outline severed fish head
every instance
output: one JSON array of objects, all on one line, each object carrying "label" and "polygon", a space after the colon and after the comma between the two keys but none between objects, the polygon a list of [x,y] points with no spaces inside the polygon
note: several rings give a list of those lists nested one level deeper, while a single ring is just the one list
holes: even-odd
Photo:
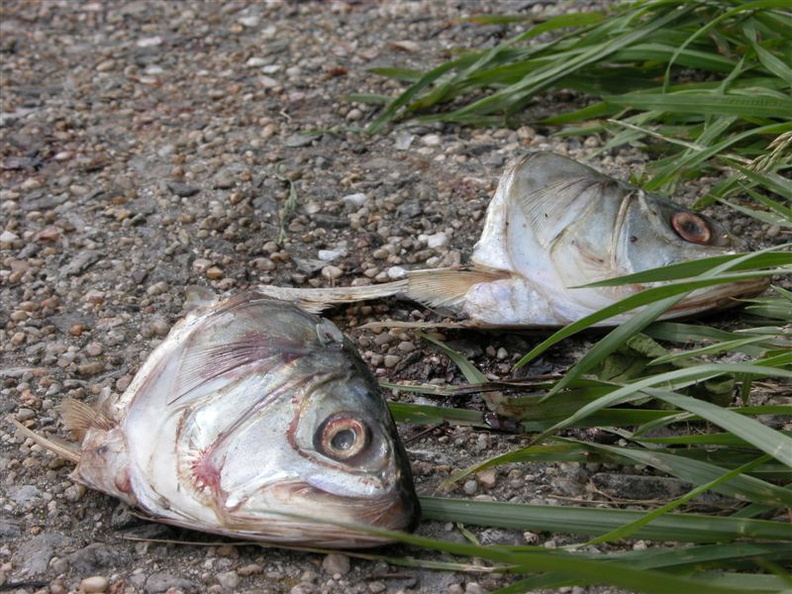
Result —
[{"label": "severed fish head", "polygon": [[420,511],[407,458],[379,386],[347,338],[332,323],[281,301],[246,293],[190,312],[149,357],[126,392],[93,412],[73,402],[66,412],[67,425],[84,430],[75,478],[89,486],[118,497],[146,512],[155,520],[203,531],[276,543],[348,548],[379,545],[388,539],[321,521],[328,520],[399,530],[413,528]]},{"label": "severed fish head", "polygon": [[[489,208],[483,232],[472,257],[474,267],[508,276],[475,285],[466,292],[462,309],[472,318],[493,325],[561,325],[574,321],[644,288],[638,284],[595,289],[574,288],[590,283],[679,262],[741,251],[747,246],[714,220],[609,177],[573,160],[551,153],[533,153],[517,161],[503,176]],[[682,316],[729,305],[734,298],[757,294],[767,286],[764,280],[722,285],[696,291],[670,311],[666,317]]]}]

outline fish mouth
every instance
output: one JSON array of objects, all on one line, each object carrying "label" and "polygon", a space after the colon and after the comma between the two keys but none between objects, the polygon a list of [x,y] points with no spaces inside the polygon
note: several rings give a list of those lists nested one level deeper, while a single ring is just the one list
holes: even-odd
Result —
[{"label": "fish mouth", "polygon": [[[399,485],[391,492],[379,497],[353,497],[337,495],[323,490],[304,482],[293,482],[270,487],[266,490],[269,501],[266,505],[257,506],[255,496],[234,509],[227,509],[217,515],[221,524],[215,532],[265,541],[301,546],[317,546],[335,548],[363,548],[384,545],[395,541],[387,535],[377,534],[376,529],[399,531],[412,531],[420,519],[420,504],[414,491],[408,485]],[[273,505],[270,499],[274,496],[280,505]]]}]

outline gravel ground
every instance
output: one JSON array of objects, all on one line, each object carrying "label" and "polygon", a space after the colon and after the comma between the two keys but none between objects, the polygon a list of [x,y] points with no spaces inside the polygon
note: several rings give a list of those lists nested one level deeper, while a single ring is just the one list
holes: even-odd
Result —
[{"label": "gravel ground", "polygon": [[[395,94],[401,86],[365,72],[368,67],[390,65],[427,67],[447,58],[454,47],[488,47],[518,27],[474,26],[454,21],[475,11],[559,11],[564,7],[530,2],[262,2],[3,0],[0,27],[0,328],[2,411],[40,431],[59,433],[54,407],[66,396],[89,400],[104,390],[123,391],[144,359],[180,316],[187,286],[202,285],[223,294],[264,283],[297,286],[324,286],[390,279],[402,268],[454,265],[466,260],[479,233],[488,199],[507,160],[527,150],[550,149],[585,160],[600,144],[600,139],[557,140],[534,128],[478,130],[453,126],[400,126],[374,138],[358,133],[373,114],[372,108],[342,100],[345,94],[363,92]],[[400,568],[343,554],[314,554],[212,541],[211,546],[168,541],[207,541],[206,536],[139,521],[124,505],[69,481],[69,465],[15,434],[10,424],[0,424],[0,585],[13,592],[338,592],[486,592],[509,583],[505,577]],[[330,316],[353,338],[378,377],[409,381],[460,381],[455,367],[407,330],[358,330],[360,324],[384,317],[422,320],[428,313],[410,303],[380,302],[334,310]],[[614,498],[634,496],[633,487],[593,466],[514,466],[482,474],[460,485],[454,496],[552,503],[604,493]],[[427,494],[452,471],[524,443],[526,438],[453,428],[408,441],[420,493]],[[532,335],[449,332],[445,336],[487,373],[500,377],[538,339]],[[644,155],[630,149],[597,156],[593,164],[621,177],[642,171]],[[477,533],[486,542],[564,544],[564,536],[509,533],[491,530]],[[553,372],[578,355],[568,349],[536,364],[529,373]],[[424,521],[418,533],[463,539],[455,527]],[[548,96],[531,108],[548,114],[572,96]],[[732,220],[738,232],[766,235],[769,230]],[[707,183],[704,179],[681,198],[691,201]],[[389,554],[423,553],[394,546]],[[296,193],[296,206],[288,201],[291,183]],[[402,427],[407,438],[422,428]]]}]

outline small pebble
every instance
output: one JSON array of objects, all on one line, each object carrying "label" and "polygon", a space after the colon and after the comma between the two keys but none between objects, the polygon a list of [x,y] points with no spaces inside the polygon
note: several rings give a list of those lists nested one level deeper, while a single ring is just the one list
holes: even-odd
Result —
[{"label": "small pebble", "polygon": [[319,260],[327,262],[331,262],[340,258],[345,255],[345,251],[341,250],[320,250],[316,253]]},{"label": "small pebble", "polygon": [[394,367],[398,364],[401,359],[401,357],[397,355],[385,355],[383,362],[386,368],[390,368]]},{"label": "small pebble", "polygon": [[164,281],[160,281],[150,286],[146,289],[146,294],[149,296],[154,296],[161,295],[167,292],[169,288],[169,284]]},{"label": "small pebble", "polygon": [[240,577],[236,571],[226,571],[228,572],[223,572],[216,575],[216,579],[219,585],[223,587],[224,590],[229,591],[236,591],[240,582]]},{"label": "small pebble", "polygon": [[440,136],[435,134],[427,134],[420,139],[423,144],[428,147],[436,147],[441,145],[442,141]]},{"label": "small pebble", "polygon": [[353,108],[347,113],[346,118],[349,121],[357,121],[362,119],[364,115],[362,111],[357,108]]},{"label": "small pebble", "polygon": [[107,578],[103,576],[92,576],[83,579],[80,583],[80,589],[87,594],[94,593],[102,593],[106,591],[109,585],[109,582]]},{"label": "small pebble", "polygon": [[194,271],[200,274],[204,273],[205,271],[213,265],[213,262],[210,260],[202,258],[198,258],[193,262],[192,267]]},{"label": "small pebble", "polygon": [[220,279],[224,277],[224,273],[220,268],[216,266],[212,266],[207,269],[204,274],[208,279],[212,280],[216,280]]},{"label": "small pebble", "polygon": [[342,197],[342,200],[345,204],[350,205],[356,208],[360,208],[367,202],[368,198],[366,194],[362,193],[354,193]]},{"label": "small pebble", "polygon": [[180,197],[189,197],[194,195],[200,192],[200,188],[179,182],[175,181],[169,181],[165,184],[171,192]]},{"label": "small pebble", "polygon": [[334,266],[330,265],[322,268],[321,273],[322,277],[329,280],[336,280],[343,276],[344,272],[341,268]]},{"label": "small pebble", "polygon": [[351,566],[350,558],[346,555],[338,553],[330,553],[325,556],[322,561],[322,567],[324,571],[333,576],[338,575],[345,575],[349,573]]},{"label": "small pebble", "polygon": [[250,28],[257,27],[260,23],[260,16],[246,16],[238,19],[238,22],[245,27]]},{"label": "small pebble", "polygon": [[85,295],[85,300],[89,303],[96,305],[100,304],[104,301],[105,297],[104,292],[94,289],[88,291]]},{"label": "small pebble", "polygon": [[468,582],[465,587],[465,594],[484,594],[487,592],[476,582]]},{"label": "small pebble", "polygon": [[393,266],[387,269],[387,277],[392,280],[398,280],[406,277],[408,271],[404,268],[399,266]]},{"label": "small pebble", "polygon": [[432,249],[441,248],[447,246],[449,242],[449,238],[444,232],[439,232],[434,234],[422,236],[423,239],[425,239],[428,248]]},{"label": "small pebble", "polygon": [[0,248],[4,249],[8,249],[13,246],[14,242],[20,239],[18,235],[12,232],[8,231],[3,231],[0,235]]},{"label": "small pebble", "polygon": [[486,469],[476,473],[476,478],[479,484],[480,484],[486,488],[490,489],[495,487],[497,483],[496,476],[496,470],[491,468],[492,469]]},{"label": "small pebble", "polygon": [[71,485],[64,490],[64,496],[66,500],[72,503],[79,501],[85,495],[87,491],[86,487],[80,484],[74,484]]},{"label": "small pebble", "polygon": [[255,563],[251,563],[241,567],[236,571],[239,576],[245,577],[262,573],[264,569],[262,565]]},{"label": "small pebble", "polygon": [[477,492],[478,488],[478,483],[474,480],[467,480],[463,486],[463,492],[467,495],[473,495]]}]

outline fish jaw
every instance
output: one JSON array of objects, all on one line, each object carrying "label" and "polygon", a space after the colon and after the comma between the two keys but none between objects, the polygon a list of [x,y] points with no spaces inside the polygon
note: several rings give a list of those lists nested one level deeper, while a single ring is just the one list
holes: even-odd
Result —
[{"label": "fish jaw", "polygon": [[396,499],[390,494],[373,498],[362,498],[341,497],[323,490],[307,482],[298,481],[293,483],[283,482],[261,491],[232,507],[228,506],[216,510],[223,532],[229,534],[243,533],[253,539],[301,545],[308,545],[338,548],[358,548],[382,545],[393,541],[390,537],[365,531],[367,527],[398,531],[413,530],[420,514],[420,507],[413,490],[402,488]]}]

